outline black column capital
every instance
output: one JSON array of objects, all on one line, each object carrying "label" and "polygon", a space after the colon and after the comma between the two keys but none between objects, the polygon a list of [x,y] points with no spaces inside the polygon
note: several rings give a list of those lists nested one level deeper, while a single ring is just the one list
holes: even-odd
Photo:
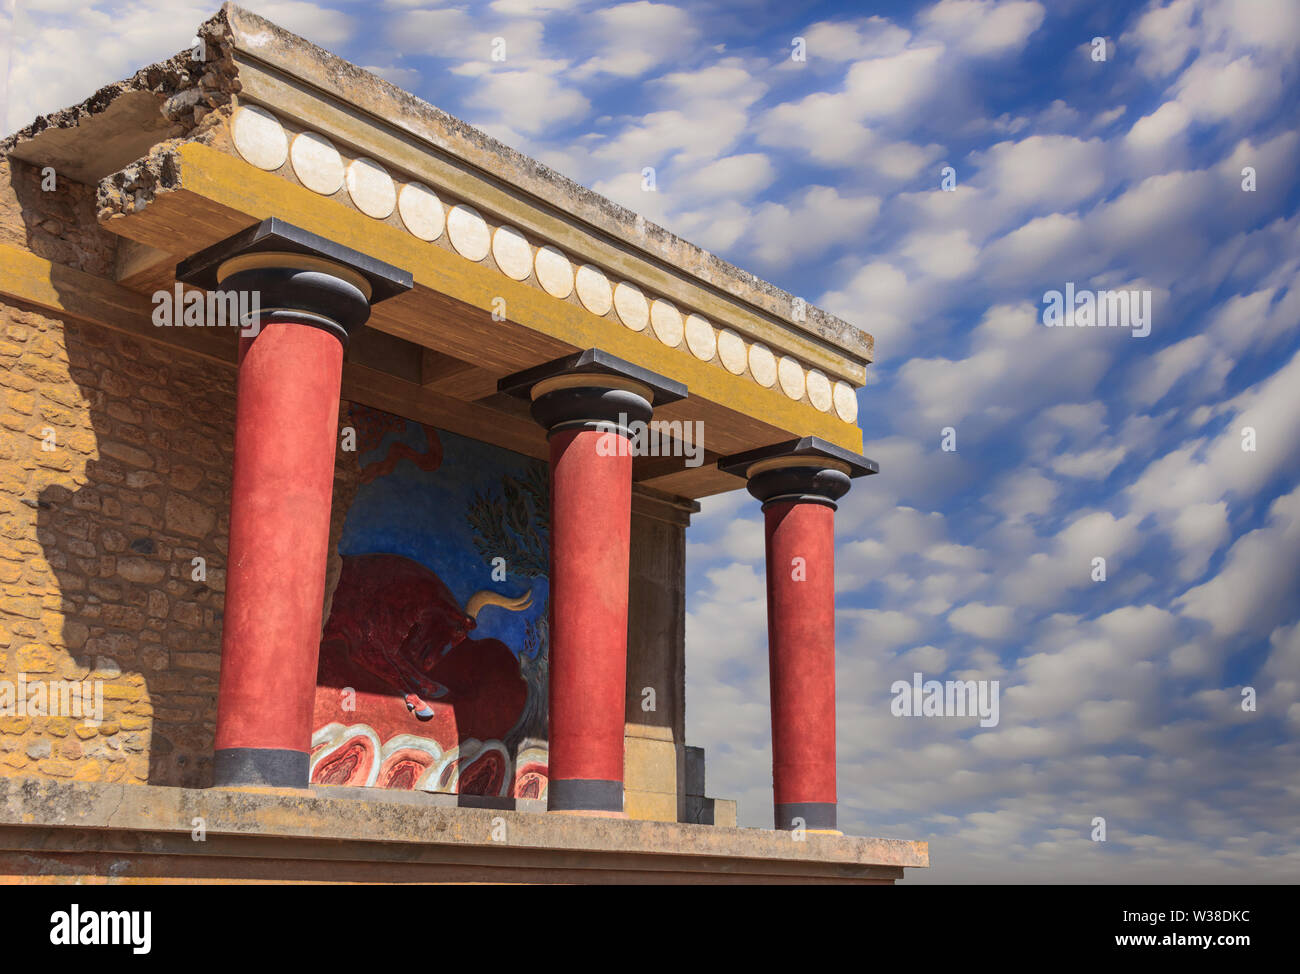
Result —
[{"label": "black column capital", "polygon": [[329,331],[346,345],[349,334],[365,324],[373,304],[413,288],[413,274],[276,218],[270,218],[201,251],[177,265],[176,280],[209,290],[258,293],[260,316],[274,315],[277,320],[296,322]]},{"label": "black column capital", "polygon": [[498,391],[531,401],[531,415],[550,434],[561,430],[582,429],[606,430],[631,436],[626,424],[650,420],[656,406],[682,399],[688,393],[685,385],[593,347],[502,378],[498,384]]},{"label": "black column capital", "polygon": [[848,492],[853,478],[877,473],[880,469],[876,462],[820,438],[809,436],[755,449],[720,459],[717,465],[721,471],[746,478],[749,492],[766,505],[782,501],[817,503],[836,509],[836,501]]}]

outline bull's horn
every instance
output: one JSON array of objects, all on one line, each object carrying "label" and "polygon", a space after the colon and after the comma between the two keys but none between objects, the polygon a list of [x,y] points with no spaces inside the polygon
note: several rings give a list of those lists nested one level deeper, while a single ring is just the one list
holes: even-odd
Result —
[{"label": "bull's horn", "polygon": [[482,590],[471,596],[467,604],[466,613],[470,618],[476,619],[478,612],[486,606],[497,606],[512,611],[522,611],[530,607],[532,603],[532,592],[530,591],[519,597],[511,599],[500,594],[489,590]]}]

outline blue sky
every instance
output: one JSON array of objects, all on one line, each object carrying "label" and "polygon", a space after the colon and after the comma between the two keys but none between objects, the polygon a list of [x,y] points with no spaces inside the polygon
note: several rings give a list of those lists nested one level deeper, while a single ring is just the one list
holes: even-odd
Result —
[{"label": "blue sky", "polygon": [[[883,472],[856,485],[838,512],[840,805],[842,826],[852,833],[930,839],[935,869],[908,881],[1252,881],[1300,876],[1300,329],[1297,92],[1300,4],[1292,0],[1193,0],[838,4],[544,2],[317,4],[296,1],[246,4],[691,240],[874,333],[878,360],[859,399],[867,452]],[[742,824],[770,826],[770,765],[760,513],[743,492],[709,500],[689,535],[688,724],[690,742],[708,748],[709,793],[739,799]],[[211,5],[157,0],[110,4],[18,4],[7,114],[9,130],[185,45]],[[1039,321],[1044,291],[1065,287],[1151,291],[1151,334],[1137,339],[1126,329],[1045,328]],[[1000,680],[1002,720],[894,718],[889,686],[919,670],[928,678]],[[1090,580],[1092,558],[1107,559],[1107,581]],[[1107,842],[1090,841],[1095,817],[1107,819]],[[1258,710],[1242,710],[1242,687],[1256,688]],[[956,430],[957,452],[939,449],[944,427]],[[505,61],[489,60],[494,37],[506,38]],[[790,59],[794,36],[806,40],[807,61]],[[656,192],[640,189],[645,166],[656,168]],[[956,191],[939,188],[944,166],[955,169]],[[1242,450],[1244,427],[1255,430],[1257,449]]]}]

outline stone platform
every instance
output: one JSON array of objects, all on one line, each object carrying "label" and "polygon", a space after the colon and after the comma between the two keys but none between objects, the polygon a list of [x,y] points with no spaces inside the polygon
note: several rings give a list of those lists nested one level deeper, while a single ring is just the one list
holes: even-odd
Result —
[{"label": "stone platform", "polygon": [[311,791],[264,792],[50,781],[34,778],[0,778],[0,883],[457,883],[461,882],[649,884],[706,883],[894,883],[907,867],[928,867],[928,845],[923,842],[810,834],[798,841],[788,832],[548,814],[532,811],[448,806],[415,794],[361,799]]}]

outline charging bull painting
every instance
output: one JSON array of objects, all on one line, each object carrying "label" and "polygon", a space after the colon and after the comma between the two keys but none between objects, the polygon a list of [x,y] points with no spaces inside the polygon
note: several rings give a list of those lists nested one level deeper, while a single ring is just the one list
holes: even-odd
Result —
[{"label": "charging bull painting", "polygon": [[356,434],[357,491],[342,528],[320,649],[311,771],[312,782],[517,798],[544,798],[547,778],[546,709],[548,514],[546,467],[541,462],[355,405],[348,414]]}]

